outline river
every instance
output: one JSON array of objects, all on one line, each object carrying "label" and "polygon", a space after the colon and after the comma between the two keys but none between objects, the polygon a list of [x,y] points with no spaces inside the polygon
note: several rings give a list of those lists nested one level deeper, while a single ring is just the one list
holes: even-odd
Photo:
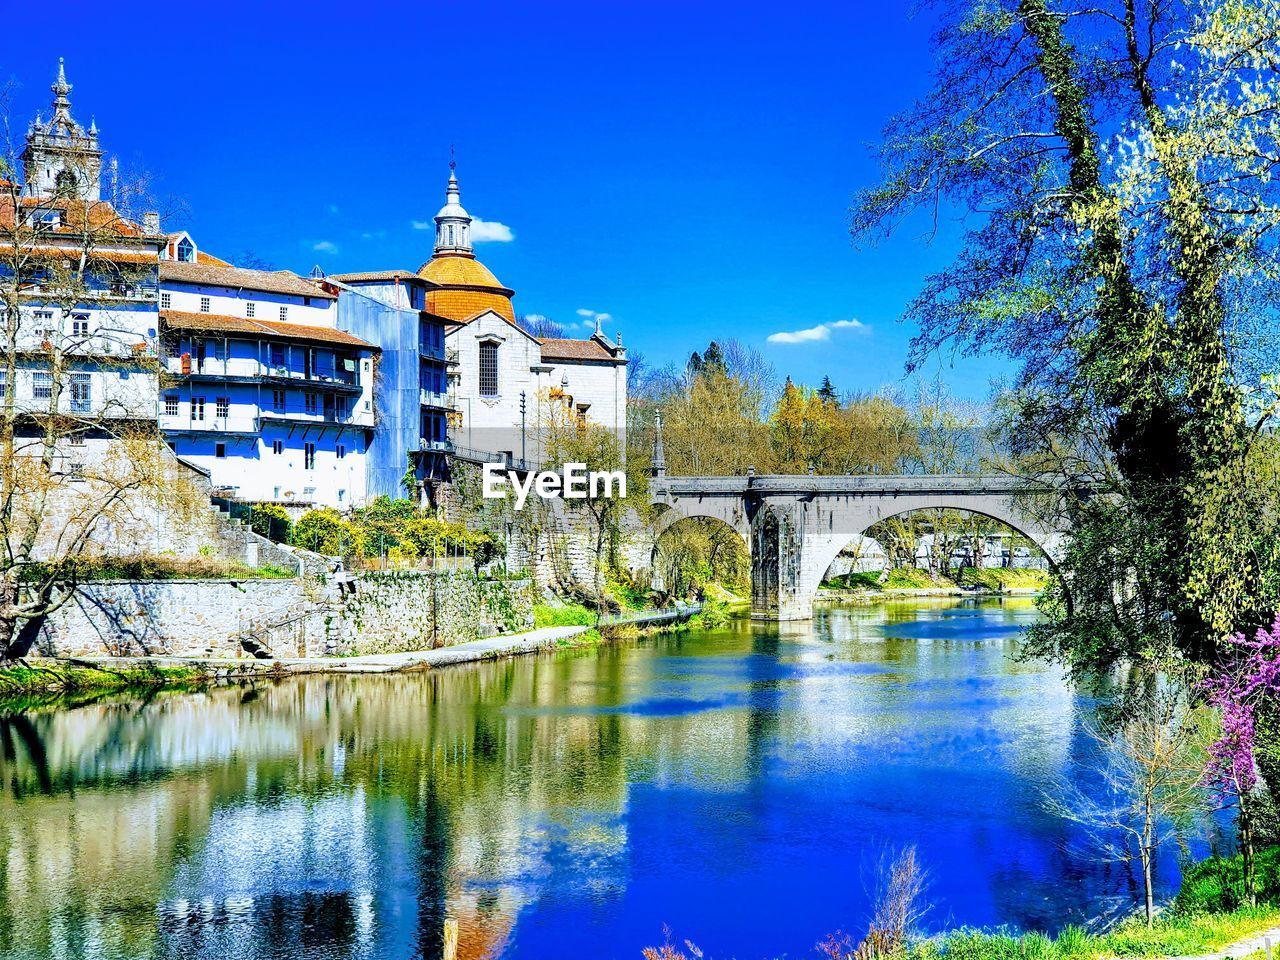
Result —
[{"label": "river", "polygon": [[[1092,760],[1083,727],[1092,709],[1052,668],[1015,660],[1020,635],[1036,616],[1030,600],[920,601],[821,610],[813,623],[777,626],[738,621],[721,630],[686,632],[633,643],[397,676],[329,676],[0,715],[0,956],[8,958],[435,958],[444,917],[460,921],[461,958],[638,958],[641,947],[662,941],[664,924],[716,957],[807,956],[823,934],[866,926],[869,878],[886,847],[914,843],[930,874],[928,927],[974,924],[1052,929],[1131,902],[1134,878],[1127,866],[1097,861],[1079,830],[1044,811],[1043,796],[1060,779],[1087,779]],[[1161,887],[1177,886],[1175,865],[1162,863]]]}]

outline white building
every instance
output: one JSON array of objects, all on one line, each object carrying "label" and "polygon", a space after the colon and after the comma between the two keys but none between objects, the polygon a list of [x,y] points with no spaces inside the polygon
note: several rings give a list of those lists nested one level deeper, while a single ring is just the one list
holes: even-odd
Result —
[{"label": "white building", "polygon": [[618,432],[625,442],[626,410],[626,354],[620,342],[612,341],[598,329],[588,340],[538,339],[516,324],[511,289],[504,287],[475,256],[470,237],[471,218],[461,204],[457,176],[450,172],[445,204],[436,216],[436,240],[433,254],[417,274],[427,282],[425,311],[446,320],[445,347],[452,364],[449,373],[455,411],[449,437],[460,455],[488,460],[492,454],[541,459],[535,443],[536,425],[545,421],[547,403],[564,403],[577,413]]},{"label": "white building", "polygon": [[337,294],[332,286],[313,283],[289,272],[240,269],[201,252],[186,233],[171,236],[160,266],[160,311],[165,369],[169,379],[161,392],[159,421],[168,443],[180,457],[209,472],[215,489],[228,498],[246,501],[271,501],[298,507],[323,505],[344,508],[364,503],[368,490],[367,452],[376,424],[374,385],[378,347],[337,327]]}]

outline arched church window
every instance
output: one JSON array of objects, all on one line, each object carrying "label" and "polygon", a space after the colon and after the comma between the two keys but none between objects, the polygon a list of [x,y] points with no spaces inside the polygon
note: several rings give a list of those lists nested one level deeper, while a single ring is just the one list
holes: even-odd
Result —
[{"label": "arched church window", "polygon": [[77,182],[75,174],[71,170],[63,169],[57,173],[55,183],[55,188],[58,193],[68,195],[76,192]]}]

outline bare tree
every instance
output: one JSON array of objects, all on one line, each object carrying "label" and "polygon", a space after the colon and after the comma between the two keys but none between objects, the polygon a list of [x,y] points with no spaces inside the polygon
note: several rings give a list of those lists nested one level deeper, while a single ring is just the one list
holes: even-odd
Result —
[{"label": "bare tree", "polygon": [[1207,730],[1203,711],[1188,707],[1184,694],[1164,689],[1147,689],[1140,706],[1126,715],[1112,728],[1094,724],[1087,733],[1097,755],[1088,787],[1074,781],[1060,783],[1045,805],[1052,813],[1084,827],[1090,845],[1103,860],[1140,865],[1144,915],[1149,926],[1155,914],[1154,869],[1159,850],[1168,842],[1202,826],[1211,802],[1203,782],[1207,759]]},{"label": "bare tree", "polygon": [[[64,76],[54,86],[54,117],[31,125],[20,153],[11,132],[7,91],[0,91],[0,116],[5,142],[0,161],[0,532],[5,540],[0,562],[0,659],[23,655],[40,620],[73,595],[86,558],[108,540],[131,541],[124,529],[144,511],[153,515],[162,496],[173,506],[190,494],[178,488],[175,460],[161,441],[156,418],[159,377],[157,291],[159,254],[164,242],[155,218],[130,219],[111,201],[101,199],[96,131],[83,129],[71,119]],[[144,191],[114,183],[111,194],[135,199]]]}]

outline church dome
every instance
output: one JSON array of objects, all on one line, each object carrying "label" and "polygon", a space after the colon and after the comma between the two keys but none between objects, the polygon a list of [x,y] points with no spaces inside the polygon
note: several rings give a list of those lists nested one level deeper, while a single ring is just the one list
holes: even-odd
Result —
[{"label": "church dome", "polygon": [[493,273],[476,259],[472,250],[469,234],[471,219],[461,205],[459,186],[451,165],[446,204],[436,217],[437,236],[433,256],[418,271],[419,276],[436,286],[427,291],[425,307],[427,311],[463,324],[486,310],[492,310],[514,324],[513,291],[501,285]]},{"label": "church dome", "polygon": [[472,256],[448,255],[436,255],[422,265],[419,271],[420,277],[442,285],[460,285],[504,289],[492,272]]}]

